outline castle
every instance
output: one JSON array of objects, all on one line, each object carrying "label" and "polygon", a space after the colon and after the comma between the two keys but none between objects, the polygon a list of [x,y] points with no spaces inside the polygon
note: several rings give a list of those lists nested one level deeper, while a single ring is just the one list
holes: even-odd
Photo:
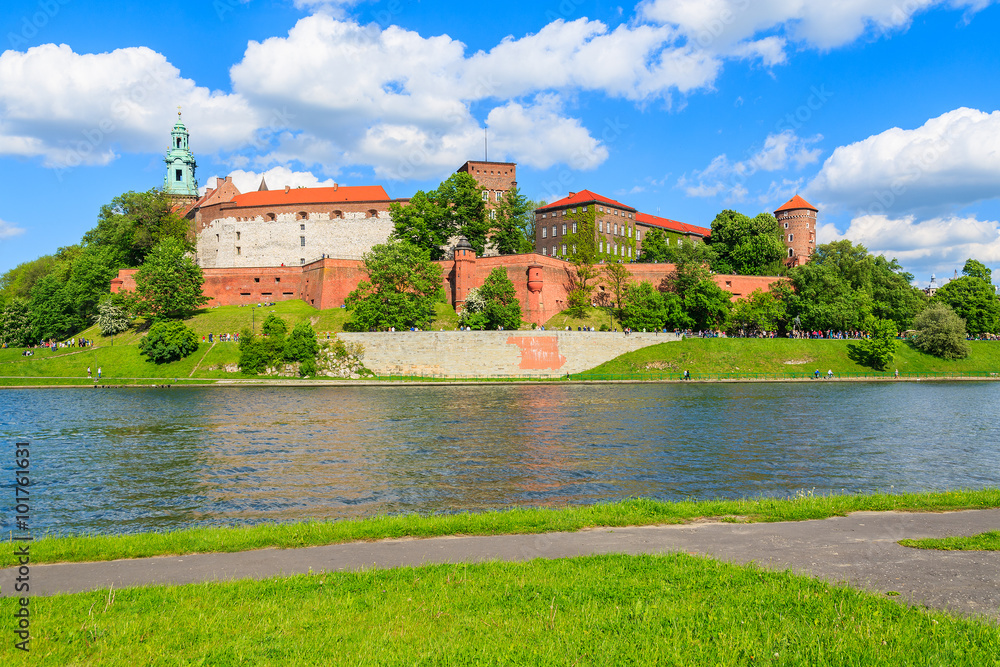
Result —
[{"label": "castle", "polygon": [[[196,244],[195,259],[202,268],[209,305],[233,305],[300,298],[320,309],[342,306],[347,295],[365,278],[362,256],[377,244],[385,243],[393,229],[388,207],[394,202],[405,206],[409,199],[391,199],[381,186],[343,186],[269,189],[263,178],[257,191],[242,193],[227,176],[199,196],[188,132],[179,117],[172,130],[164,188],[182,216],[190,221]],[[710,229],[644,213],[632,207],[587,189],[539,207],[535,212],[535,253],[477,257],[469,245],[460,243],[441,261],[444,289],[459,310],[469,289],[480,285],[496,266],[505,268],[518,293],[525,321],[542,324],[566,307],[572,267],[565,259],[571,251],[565,237],[578,231],[571,215],[593,209],[597,247],[602,254],[631,263],[642,253],[642,241],[651,230],[660,229],[673,244],[685,239],[700,240],[710,235]],[[815,249],[817,209],[797,195],[774,213],[783,229],[790,267],[806,262]],[[516,163],[469,161],[457,170],[475,177],[491,219],[506,193],[516,185]],[[756,289],[766,290],[775,277],[716,275],[712,278],[738,300]],[[629,263],[633,278],[658,283],[674,269],[670,264]],[[123,269],[112,283],[112,292],[134,289],[134,269]]]}]

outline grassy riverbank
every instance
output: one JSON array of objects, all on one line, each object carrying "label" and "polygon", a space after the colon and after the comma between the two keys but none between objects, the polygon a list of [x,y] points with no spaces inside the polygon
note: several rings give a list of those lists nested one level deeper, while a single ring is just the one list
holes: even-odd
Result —
[{"label": "grassy riverbank", "polygon": [[[612,375],[641,377],[645,375],[676,374],[688,369],[695,377],[707,374],[762,375],[812,374],[816,369],[825,374],[829,369],[839,376],[854,374],[871,374],[872,370],[857,363],[850,358],[849,347],[854,342],[845,340],[701,338],[690,338],[679,342],[665,343],[648,347],[620,356],[586,372],[573,375],[573,379],[586,379]],[[971,342],[971,352],[969,358],[958,360],[945,360],[925,354],[905,344],[898,345],[898,353],[886,372],[890,374],[897,368],[902,375],[939,374],[954,375],[1000,373],[1000,342]]]},{"label": "grassy riverbank", "polygon": [[[98,535],[67,537],[44,537],[32,543],[32,562],[41,563],[94,561],[196,553],[243,551],[271,547],[290,548],[390,538],[454,535],[486,535],[574,531],[601,526],[612,527],[679,523],[708,518],[734,522],[764,522],[821,519],[857,511],[943,511],[1000,507],[1000,488],[913,494],[827,495],[801,494],[795,498],[666,502],[642,499],[558,509],[532,508],[473,514],[382,516],[367,519],[287,524],[269,524],[247,527],[196,528],[171,532],[128,535]],[[0,567],[13,565],[13,547],[0,552]]]},{"label": "grassy riverbank", "polygon": [[[884,597],[784,572],[769,572],[754,566],[738,566],[683,554],[657,556],[609,555],[526,562],[441,565],[348,573],[321,573],[266,580],[151,587],[32,598],[30,664],[166,664],[175,662],[209,664],[489,664],[868,665],[996,665],[1000,651],[1000,630],[994,624],[898,604]],[[15,649],[12,631],[0,647],[2,664],[29,664],[29,656]],[[0,616],[13,619],[16,598],[0,599]]]}]

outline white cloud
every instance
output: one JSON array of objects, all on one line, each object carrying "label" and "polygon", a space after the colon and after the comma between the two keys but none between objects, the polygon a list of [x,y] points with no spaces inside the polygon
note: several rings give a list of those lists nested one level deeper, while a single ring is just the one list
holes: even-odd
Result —
[{"label": "white cloud", "polygon": [[5,239],[14,237],[24,233],[24,229],[13,224],[0,219],[0,239]]},{"label": "white cloud", "polygon": [[[262,172],[248,171],[242,169],[231,171],[228,175],[232,177],[234,185],[242,192],[256,191],[260,185],[262,178],[266,181],[268,188],[272,190],[283,189],[286,185],[293,188],[304,187],[327,187],[335,185],[334,179],[321,179],[308,171],[296,171],[284,166],[277,166]],[[212,176],[206,182],[214,186],[216,177]],[[204,193],[206,187],[202,187],[200,192]]]},{"label": "white cloud", "polygon": [[[676,28],[692,44],[717,53],[733,53],[742,50],[761,33],[777,32],[789,39],[822,49],[830,49],[850,43],[867,34],[884,34],[908,28],[914,16],[935,7],[943,7],[976,11],[992,4],[991,0],[645,0],[638,7],[639,13],[646,19]],[[774,58],[777,45],[772,43],[767,48],[768,57]]]},{"label": "white cloud", "polygon": [[174,123],[177,104],[186,109],[185,122],[193,129],[191,144],[196,151],[207,152],[234,147],[249,140],[260,122],[257,114],[238,96],[213,92],[185,78],[162,55],[144,47],[132,47],[99,54],[77,54],[67,45],[46,44],[21,52],[9,50],[0,55],[0,154],[40,158],[47,167],[71,167],[83,164],[106,164],[115,158],[117,149],[140,152],[165,151],[169,146],[169,129]]},{"label": "white cloud", "polygon": [[856,210],[874,214],[892,211],[898,215],[910,212],[938,215],[951,208],[997,197],[1000,192],[1000,110],[989,113],[967,108],[960,108],[929,120],[921,127],[911,130],[894,128],[856,143],[837,148],[807,188],[808,195],[834,209]]},{"label": "white cloud", "polygon": [[[733,162],[724,154],[718,156],[702,171],[695,170],[689,179],[686,174],[678,183],[689,197],[714,197],[726,191],[728,200],[743,201],[749,193],[745,181],[760,172],[773,172],[794,168],[798,169],[818,161],[821,149],[811,147],[822,139],[821,135],[804,138],[799,137],[791,130],[786,130],[767,136],[763,145],[745,160]],[[773,182],[770,190],[778,191]],[[784,183],[792,183],[786,179]]]},{"label": "white cloud", "polygon": [[558,163],[564,163],[575,169],[586,170],[595,168],[605,161],[609,154],[608,149],[598,140],[593,138],[577,119],[568,118],[560,114],[560,103],[555,95],[540,96],[532,105],[512,102],[492,110],[487,119],[494,145],[502,146],[505,156],[516,157],[519,162],[543,169]]},{"label": "white cloud", "polygon": [[951,275],[955,269],[960,270],[967,258],[975,258],[989,265],[1000,263],[1000,221],[979,220],[975,217],[944,216],[922,219],[912,215],[894,218],[883,215],[862,215],[853,219],[846,231],[840,233],[830,224],[821,225],[817,231],[818,242],[824,243],[845,238],[864,246],[873,252],[897,259],[904,268],[924,281],[933,272],[940,277]]}]

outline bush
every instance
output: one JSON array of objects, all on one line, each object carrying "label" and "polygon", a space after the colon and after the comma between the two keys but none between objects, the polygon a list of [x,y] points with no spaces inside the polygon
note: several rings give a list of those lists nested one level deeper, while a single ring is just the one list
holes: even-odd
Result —
[{"label": "bush", "polygon": [[604,332],[608,332],[610,331],[610,327],[606,324],[601,324],[599,331]]},{"label": "bush", "polygon": [[971,349],[966,338],[966,322],[949,306],[943,303],[933,302],[915,318],[914,327],[917,332],[912,342],[916,348],[928,354],[946,359],[959,359],[967,357]]},{"label": "bush", "polygon": [[314,360],[318,350],[318,344],[315,332],[308,322],[303,321],[295,326],[285,342],[284,353],[285,360],[291,362],[295,361],[304,362],[308,360]]},{"label": "bush", "polygon": [[248,329],[244,328],[240,334],[239,347],[239,356],[238,365],[241,371],[245,374],[258,374],[263,372],[267,366],[267,357],[261,339],[255,335]]},{"label": "bush", "polygon": [[132,317],[126,308],[117,300],[112,296],[107,298],[102,299],[98,307],[98,314],[95,319],[98,326],[104,336],[119,334],[127,330],[131,325]]},{"label": "bush", "polygon": [[315,376],[317,371],[317,367],[315,359],[310,358],[300,363],[299,368],[299,375],[303,377]]},{"label": "bush", "polygon": [[178,360],[187,356],[198,348],[198,341],[195,332],[185,326],[182,322],[175,320],[157,322],[152,326],[149,332],[139,343],[139,351],[148,357],[148,360],[157,363],[163,363]]},{"label": "bush", "polygon": [[287,331],[287,324],[280,318],[273,314],[270,314],[265,320],[262,325],[262,332],[264,336],[270,337],[277,337],[283,339]]}]

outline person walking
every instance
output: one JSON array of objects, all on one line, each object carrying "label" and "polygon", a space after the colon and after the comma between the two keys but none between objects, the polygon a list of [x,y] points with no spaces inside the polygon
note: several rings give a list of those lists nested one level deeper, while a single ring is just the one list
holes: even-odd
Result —
[{"label": "person walking", "polygon": [[102,367],[99,366],[97,372],[97,377],[100,381],[102,374]]},{"label": "person walking", "polygon": [[89,365],[87,368],[87,377],[90,378],[92,377],[92,373],[91,368]]},{"label": "person walking", "polygon": [[832,379],[834,375],[832,369],[827,371],[827,378],[830,379]]}]

